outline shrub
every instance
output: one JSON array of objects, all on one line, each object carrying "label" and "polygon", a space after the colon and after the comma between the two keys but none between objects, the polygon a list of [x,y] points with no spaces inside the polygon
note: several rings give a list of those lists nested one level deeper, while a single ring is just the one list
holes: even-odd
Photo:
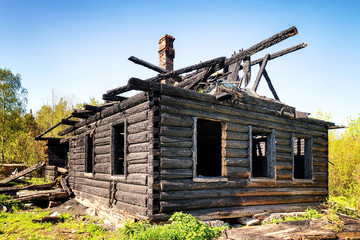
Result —
[{"label": "shrub", "polygon": [[223,227],[216,228],[212,228],[203,223],[192,216],[188,214],[178,212],[174,213],[170,219],[171,223],[163,225],[152,225],[147,221],[141,221],[137,222],[131,221],[125,223],[124,227],[119,230],[121,235],[122,235],[123,239],[144,240],[150,239],[155,240],[181,240],[192,239],[196,240],[207,239],[212,239],[220,235]]}]

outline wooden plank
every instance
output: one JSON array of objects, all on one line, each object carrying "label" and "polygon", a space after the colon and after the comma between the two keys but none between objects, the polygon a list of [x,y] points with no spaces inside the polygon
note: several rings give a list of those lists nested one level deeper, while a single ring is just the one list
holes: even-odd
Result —
[{"label": "wooden plank", "polygon": [[25,175],[38,169],[44,166],[45,164],[45,162],[43,162],[35,165],[26,169],[25,169],[18,173],[10,176],[4,179],[0,182],[0,184],[6,184]]}]

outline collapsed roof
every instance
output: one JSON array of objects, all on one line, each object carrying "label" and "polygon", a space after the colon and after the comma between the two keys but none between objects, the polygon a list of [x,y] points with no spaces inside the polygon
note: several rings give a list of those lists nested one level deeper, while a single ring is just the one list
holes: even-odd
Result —
[{"label": "collapsed roof", "polygon": [[[149,91],[159,88],[160,85],[165,84],[174,86],[178,88],[190,90],[215,96],[216,100],[239,101],[250,98],[260,101],[266,101],[276,106],[281,106],[280,114],[309,121],[326,122],[307,118],[310,113],[295,111],[295,108],[286,105],[280,102],[280,99],[275,89],[265,68],[269,61],[279,57],[306,47],[307,44],[302,43],[280,51],[271,54],[267,54],[262,58],[251,60],[253,55],[284,40],[297,34],[297,29],[293,26],[270,37],[244,50],[241,50],[230,57],[220,57],[183,68],[177,70],[173,70],[172,61],[175,55],[172,44],[175,39],[172,36],[166,35],[160,39],[160,63],[163,67],[157,66],[140,59],[133,56],[128,59],[131,61],[160,73],[157,76],[144,80],[136,78],[132,78],[128,81],[127,85],[109,90],[102,97],[107,103],[98,106],[86,105],[81,109],[74,111],[71,115],[35,138],[38,140],[47,140],[51,139],[42,137],[61,124],[72,126],[59,133],[60,137],[74,130],[79,123],[78,121],[71,120],[71,118],[88,118],[103,110],[127,99],[126,97],[119,95],[132,90]],[[273,95],[274,99],[259,96],[256,92],[262,77],[264,77]],[[260,67],[253,84],[251,81],[251,67],[258,64]],[[334,124],[327,123],[328,127],[332,128]]]}]

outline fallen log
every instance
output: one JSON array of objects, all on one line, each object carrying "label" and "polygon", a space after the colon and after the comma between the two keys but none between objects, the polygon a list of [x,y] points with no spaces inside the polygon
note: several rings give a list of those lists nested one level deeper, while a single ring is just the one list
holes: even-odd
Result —
[{"label": "fallen log", "polygon": [[68,184],[66,178],[64,176],[60,176],[60,184],[63,190],[65,190],[70,197],[72,195],[72,191],[71,190],[68,186]]},{"label": "fallen log", "polygon": [[66,199],[69,197],[68,193],[61,189],[57,189],[53,190],[41,191],[35,192],[23,193],[21,196],[13,198],[14,199],[9,200],[9,202],[32,202],[47,201],[61,199]]},{"label": "fallen log", "polygon": [[22,171],[18,173],[13,175],[6,178],[0,182],[0,185],[6,184],[25,175],[38,169],[44,166],[45,165],[44,161],[43,163],[39,163]]},{"label": "fallen log", "polygon": [[13,194],[20,191],[25,190],[47,190],[52,188],[57,182],[58,181],[54,181],[52,182],[47,184],[37,185],[32,185],[17,187],[1,187],[0,190],[0,194]]}]

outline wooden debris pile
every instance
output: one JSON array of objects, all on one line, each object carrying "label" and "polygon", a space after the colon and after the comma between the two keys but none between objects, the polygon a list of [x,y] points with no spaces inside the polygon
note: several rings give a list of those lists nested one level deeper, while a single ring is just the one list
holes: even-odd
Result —
[{"label": "wooden debris pile", "polygon": [[[14,174],[0,181],[0,194],[8,195],[12,197],[8,202],[38,203],[48,203],[50,207],[54,206],[54,202],[63,201],[67,199],[72,196],[72,192],[68,185],[67,178],[67,172],[63,172],[64,175],[60,175],[57,179],[49,183],[37,185],[33,184],[29,186],[27,182],[24,182],[27,184],[20,186],[11,186],[11,181],[16,181],[20,178],[40,168],[44,167],[45,163],[39,163],[35,165],[23,170],[16,174]],[[60,185],[60,187],[56,186]]]}]

